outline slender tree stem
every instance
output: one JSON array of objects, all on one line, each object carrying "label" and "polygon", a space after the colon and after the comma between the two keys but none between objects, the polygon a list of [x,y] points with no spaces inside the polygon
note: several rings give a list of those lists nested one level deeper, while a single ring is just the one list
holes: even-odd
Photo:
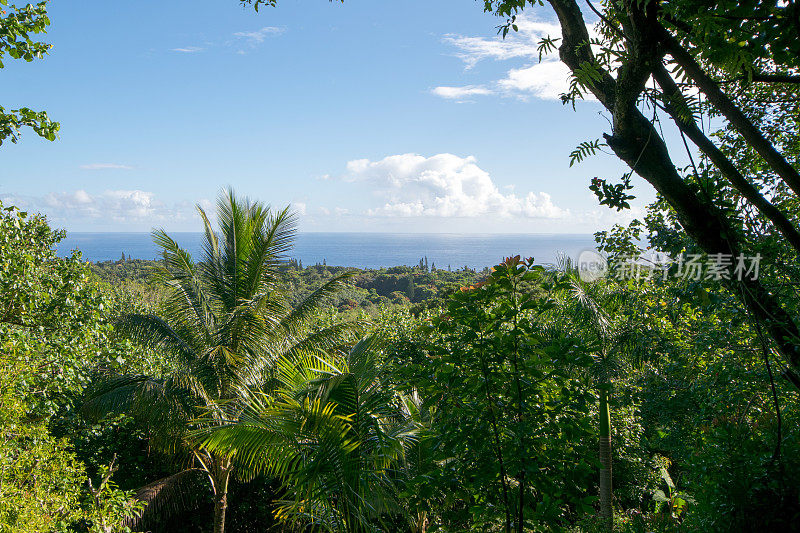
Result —
[{"label": "slender tree stem", "polygon": [[224,533],[227,504],[227,500],[228,486],[231,470],[228,460],[222,460],[218,459],[215,461],[214,472],[215,481],[214,485],[216,489],[215,494],[214,516],[213,529],[214,533]]},{"label": "slender tree stem", "polygon": [[479,332],[481,369],[484,379],[485,392],[489,409],[494,441],[499,464],[504,506],[505,510],[505,529],[506,533],[511,533],[511,517],[509,504],[507,480],[505,467],[495,412],[495,401],[490,391],[489,382],[490,376],[488,366],[485,359],[485,350],[483,332],[483,328],[479,326]]},{"label": "slender tree stem", "polygon": [[[513,309],[512,326],[513,344],[512,359],[514,370],[517,399],[516,412],[517,425],[521,426],[523,418],[523,406],[522,408],[523,396],[518,362],[519,354],[519,339],[518,316],[519,311],[518,298],[518,283],[516,279],[512,277],[512,293]],[[523,533],[524,527],[524,510],[526,479],[526,466],[525,455],[526,451],[525,440],[525,436],[526,432],[520,427],[518,427],[520,458],[521,463],[519,477],[519,505],[517,523],[517,529],[518,533]]]},{"label": "slender tree stem", "polygon": [[603,387],[600,391],[600,432],[599,447],[600,471],[600,495],[601,515],[610,531],[613,526],[613,514],[612,499],[613,495],[612,480],[611,428],[609,402],[608,397],[607,382],[605,382]]}]

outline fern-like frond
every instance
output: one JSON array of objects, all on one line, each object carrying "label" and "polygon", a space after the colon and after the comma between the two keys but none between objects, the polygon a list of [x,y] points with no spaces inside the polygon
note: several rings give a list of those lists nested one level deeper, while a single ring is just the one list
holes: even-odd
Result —
[{"label": "fern-like frond", "polygon": [[145,485],[137,490],[134,497],[138,500],[147,503],[141,516],[129,518],[124,525],[134,530],[149,530],[162,524],[170,518],[181,513],[193,510],[199,507],[210,493],[207,475],[202,469],[191,468],[166,477]]},{"label": "fern-like frond", "polygon": [[307,323],[328,299],[346,286],[348,281],[353,278],[355,271],[350,271],[333,277],[306,297],[283,321],[282,326],[285,330],[294,333],[307,324]]},{"label": "fern-like frond", "polygon": [[115,328],[132,340],[146,347],[164,350],[179,357],[182,362],[186,364],[194,360],[197,354],[192,346],[161,317],[155,315],[130,314],[122,317],[115,323]]},{"label": "fern-like frond", "polygon": [[590,156],[595,155],[598,150],[600,150],[601,146],[606,146],[598,139],[591,141],[582,141],[569,155],[569,166],[572,167],[575,163],[579,163]]},{"label": "fern-like frond", "polygon": [[281,280],[276,268],[287,260],[287,255],[293,244],[297,231],[296,217],[287,206],[286,208],[274,214],[268,212],[264,214],[265,218],[258,230],[253,232],[251,250],[245,266],[244,281],[245,293],[241,296],[246,299],[250,299],[256,295],[275,288]]},{"label": "fern-like frond", "polygon": [[97,420],[109,415],[127,414],[137,420],[140,426],[146,429],[154,445],[166,451],[173,451],[182,447],[188,421],[192,418],[194,401],[190,391],[178,385],[174,378],[156,379],[145,376],[115,376],[93,384],[85,392],[81,408],[82,414],[88,418]]}]

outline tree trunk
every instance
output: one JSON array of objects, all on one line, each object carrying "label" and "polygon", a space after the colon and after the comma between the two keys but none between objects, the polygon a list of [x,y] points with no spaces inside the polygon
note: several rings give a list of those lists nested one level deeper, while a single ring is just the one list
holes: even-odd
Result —
[{"label": "tree trunk", "polygon": [[[633,170],[653,185],[675,211],[681,225],[688,235],[709,255],[722,254],[737,257],[741,251],[741,244],[729,226],[729,222],[714,204],[701,197],[684,182],[672,162],[666,144],[653,125],[635,106],[649,76],[661,62],[662,58],[651,40],[643,39],[628,42],[630,57],[619,70],[616,80],[597,63],[589,45],[590,40],[582,14],[576,0],[549,0],[557,14],[562,30],[562,43],[559,49],[561,59],[574,72],[587,63],[598,68],[598,78],[589,89],[613,115],[613,135],[605,135],[608,146]],[[800,327],[772,293],[755,277],[746,277],[739,282],[731,274],[728,286],[756,316],[766,324],[771,337],[789,365],[783,375],[800,390]],[[638,25],[639,35],[652,34],[659,29],[653,17],[641,12],[634,1],[628,6],[632,13],[631,21]],[[656,4],[650,2],[647,9],[655,9]]]},{"label": "tree trunk", "polygon": [[599,479],[600,485],[599,491],[601,516],[609,531],[613,530],[613,516],[612,499],[613,495],[612,486],[612,469],[611,436],[610,414],[608,398],[608,391],[604,388],[600,393],[600,430],[599,447],[600,475]]},{"label": "tree trunk", "polygon": [[214,516],[213,529],[214,533],[224,533],[227,504],[227,499],[228,485],[231,472],[230,467],[226,462],[216,468],[214,483],[215,492],[214,497]]},{"label": "tree trunk", "polygon": [[800,195],[800,174],[764,136],[760,130],[721,89],[718,83],[709,76],[691,54],[662,26],[658,25],[654,28],[671,56],[680,66],[715,107],[743,137],[746,141],[796,194]]},{"label": "tree trunk", "polygon": [[702,132],[691,115],[682,116],[678,109],[689,109],[688,104],[676,83],[663,65],[657,65],[654,70],[653,75],[667,97],[665,104],[665,108],[678,126],[692,141],[714,164],[729,181],[739,193],[758,209],[760,213],[770,220],[777,230],[781,232],[796,252],[800,253],[800,233],[784,213],[771,203],[737,170],[735,166],[713,142]]}]

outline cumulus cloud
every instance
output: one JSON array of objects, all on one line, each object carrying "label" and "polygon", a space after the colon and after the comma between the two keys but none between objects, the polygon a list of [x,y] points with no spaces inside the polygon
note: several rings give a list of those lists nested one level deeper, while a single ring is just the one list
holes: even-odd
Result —
[{"label": "cumulus cloud", "polygon": [[80,168],[84,170],[105,170],[110,169],[127,170],[131,170],[134,168],[129,165],[114,163],[92,163],[88,164],[80,165]]},{"label": "cumulus cloud", "polygon": [[285,28],[277,27],[264,27],[258,30],[246,32],[237,32],[233,34],[236,38],[244,39],[252,45],[262,44],[268,37],[279,35],[285,32]]},{"label": "cumulus cloud", "polygon": [[522,99],[530,95],[538,98],[548,100],[559,100],[561,94],[565,93],[568,89],[570,73],[568,67],[559,61],[545,61],[523,68],[509,70],[506,77],[498,81],[497,85],[504,94],[514,94]]},{"label": "cumulus cloud", "polygon": [[[40,199],[46,214],[52,214],[60,217],[73,216],[77,218],[94,218],[107,217],[121,220],[140,219],[157,215],[156,211],[159,206],[154,202],[153,193],[139,190],[109,190],[97,195],[91,195],[84,190],[78,190],[74,192],[51,192]],[[40,203],[34,198],[33,203]]]},{"label": "cumulus cloud", "polygon": [[523,196],[502,193],[485,170],[481,169],[473,156],[463,157],[445,153],[427,157],[415,154],[405,154],[389,156],[379,161],[364,159],[350,161],[347,165],[347,181],[367,183],[384,202],[383,206],[367,210],[368,216],[407,217],[471,217],[486,216],[540,218],[561,218],[568,215],[568,211],[555,206],[549,194],[530,192]]},{"label": "cumulus cloud", "polygon": [[[496,61],[523,60],[525,64],[508,69],[504,77],[481,85],[453,86],[445,86],[435,87],[431,92],[438,96],[449,99],[463,99],[462,90],[470,95],[498,95],[523,99],[532,97],[548,100],[558,100],[560,95],[568,90],[570,70],[559,60],[556,50],[539,57],[538,43],[545,37],[556,39],[561,37],[559,25],[534,19],[521,14],[516,20],[518,32],[509,32],[505,39],[499,36],[489,38],[483,37],[473,37],[450,34],[444,36],[443,42],[457,49],[455,55],[463,61],[467,70],[471,70],[482,61]],[[591,37],[597,34],[589,27]]]},{"label": "cumulus cloud", "polygon": [[[168,205],[156,199],[154,193],[140,190],[108,190],[94,195],[81,189],[71,192],[51,192],[42,196],[5,196],[2,202],[19,206],[31,211],[41,212],[53,221],[74,223],[81,221],[101,224],[145,222],[151,224],[188,220],[196,216],[194,204],[187,202]],[[201,204],[211,204],[206,200],[201,200]]]}]

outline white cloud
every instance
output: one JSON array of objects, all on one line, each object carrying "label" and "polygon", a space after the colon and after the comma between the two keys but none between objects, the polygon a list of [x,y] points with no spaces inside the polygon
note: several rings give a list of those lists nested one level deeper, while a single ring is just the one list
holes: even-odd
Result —
[{"label": "white cloud", "polygon": [[[82,218],[96,218],[107,217],[120,220],[139,219],[156,215],[156,205],[153,200],[153,193],[137,190],[111,190],[92,196],[82,189],[74,192],[52,192],[41,198],[41,203],[45,206],[44,213],[58,218],[72,216]],[[34,206],[39,203],[35,197],[33,201]]]},{"label": "white cloud", "polygon": [[[188,54],[204,51],[210,48],[215,48],[219,46],[234,47],[241,48],[243,44],[250,48],[253,48],[263,43],[270,37],[276,36],[285,32],[286,28],[281,27],[267,26],[257,30],[251,31],[243,31],[233,33],[233,37],[220,42],[206,41],[204,46],[185,46],[170,49],[174,52]],[[246,54],[246,50],[238,49],[235,53],[241,55]]]},{"label": "white cloud", "polygon": [[79,190],[74,193],[73,198],[78,204],[86,204],[91,203],[92,199],[85,190]]},{"label": "white cloud", "polygon": [[87,170],[101,170],[112,169],[127,170],[131,170],[134,168],[129,165],[113,163],[92,163],[88,164],[80,165],[80,169]]},{"label": "white cloud", "polygon": [[[459,50],[454,54],[463,61],[467,70],[473,69],[479,62],[487,60],[495,61],[524,60],[524,65],[509,69],[503,78],[479,85],[453,86],[443,86],[434,88],[431,93],[449,99],[461,99],[465,96],[484,95],[498,95],[523,99],[531,97],[548,100],[558,100],[560,95],[569,89],[569,69],[560,61],[557,51],[552,51],[539,57],[538,43],[545,37],[556,39],[561,37],[560,25],[537,20],[521,15],[516,20],[518,32],[509,32],[504,40],[500,35],[491,38],[481,37],[472,37],[450,34],[444,36],[443,41]],[[590,27],[590,36],[596,36],[596,32]],[[586,99],[592,99],[591,95],[587,95]]]},{"label": "white cloud", "polygon": [[535,218],[561,218],[567,216],[569,212],[554,205],[549,194],[529,192],[524,196],[501,193],[488,173],[479,167],[475,158],[470,156],[464,158],[445,153],[427,157],[415,154],[393,155],[378,161],[363,159],[347,162],[348,181],[365,183],[372,187],[375,194],[385,200],[383,206],[367,210],[368,216],[424,217],[470,217],[489,216]]},{"label": "white cloud", "polygon": [[279,35],[285,32],[286,28],[276,27],[264,27],[258,30],[247,32],[237,32],[233,34],[236,37],[247,40],[252,45],[261,44],[269,37]]},{"label": "white cloud", "polygon": [[[116,224],[145,223],[150,226],[168,222],[192,220],[196,215],[194,204],[185,202],[168,205],[156,199],[154,193],[140,190],[108,190],[93,195],[83,189],[72,192],[51,192],[43,196],[8,196],[3,198],[3,202],[19,206],[28,210],[42,213],[57,223],[69,223],[82,222],[101,225]],[[200,200],[201,204],[211,206],[207,200]]]},{"label": "white cloud", "polygon": [[467,69],[471,69],[480,61],[488,59],[501,61],[516,58],[538,57],[538,42],[546,35],[560,36],[560,27],[556,24],[532,20],[524,16],[518,16],[516,21],[518,32],[510,32],[504,40],[500,35],[493,38],[475,37],[469,37],[453,34],[444,35],[443,41],[460,49],[456,55],[466,64]]},{"label": "white cloud", "polygon": [[505,94],[514,94],[523,98],[529,94],[541,99],[552,100],[559,100],[561,95],[567,91],[569,82],[570,72],[568,67],[559,61],[545,61],[524,68],[508,70],[506,78],[497,81],[497,85]]},{"label": "white cloud", "polygon": [[305,215],[307,211],[307,204],[303,202],[293,202],[292,206],[298,215]]},{"label": "white cloud", "polygon": [[188,46],[184,47],[174,48],[170,51],[181,53],[194,53],[199,52],[204,50],[204,48],[203,47],[193,46]]},{"label": "white cloud", "polygon": [[442,86],[434,88],[431,92],[436,95],[448,99],[459,100],[463,100],[471,96],[480,95],[489,95],[493,93],[492,90],[482,86],[468,85],[470,86],[456,87],[452,87]]}]

